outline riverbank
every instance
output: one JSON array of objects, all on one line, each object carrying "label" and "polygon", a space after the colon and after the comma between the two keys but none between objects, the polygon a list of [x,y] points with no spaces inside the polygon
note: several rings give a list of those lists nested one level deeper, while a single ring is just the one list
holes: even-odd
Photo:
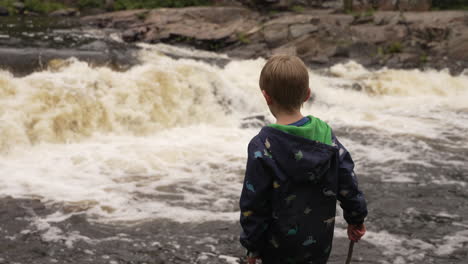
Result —
[{"label": "riverbank", "polygon": [[285,53],[299,56],[312,68],[326,67],[349,60],[353,60],[369,68],[379,68],[384,67],[409,69],[414,68],[433,68],[438,69],[449,68],[455,75],[468,67],[468,12],[461,11],[413,12],[368,12],[352,14],[344,14],[336,13],[332,10],[314,9],[304,9],[299,12],[261,13],[242,7],[191,7],[178,9],[137,10],[116,12],[81,18],[84,24],[106,29],[118,29],[126,42],[166,43],[225,53],[234,58],[248,59],[269,56],[276,53]]}]

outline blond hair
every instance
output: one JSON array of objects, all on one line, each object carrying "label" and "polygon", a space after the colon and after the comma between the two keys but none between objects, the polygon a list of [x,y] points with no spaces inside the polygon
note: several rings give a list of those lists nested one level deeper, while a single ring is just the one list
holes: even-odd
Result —
[{"label": "blond hair", "polygon": [[296,56],[282,55],[275,55],[268,60],[261,72],[259,84],[261,89],[265,91],[280,107],[290,111],[300,108],[308,96],[309,86],[309,78],[307,68],[301,59]]}]

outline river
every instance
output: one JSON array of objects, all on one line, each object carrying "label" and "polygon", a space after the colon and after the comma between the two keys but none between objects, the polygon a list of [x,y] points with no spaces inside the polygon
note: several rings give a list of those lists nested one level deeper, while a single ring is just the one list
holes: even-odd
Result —
[{"label": "river", "polygon": [[[0,263],[81,263],[236,263],[244,253],[238,244],[238,199],[242,185],[247,143],[265,123],[273,121],[258,87],[259,73],[266,60],[235,60],[223,55],[159,44],[142,44],[138,56],[140,63],[124,71],[117,71],[105,66],[95,67],[77,59],[64,60],[55,66],[20,77],[6,70],[0,71],[0,193],[4,211],[0,223],[0,240],[3,244]],[[369,202],[368,233],[356,248],[355,259],[365,263],[468,263],[468,74],[450,75],[448,71],[421,70],[368,70],[353,61],[310,73],[310,86],[315,96],[303,106],[303,113],[314,115],[328,122],[355,159],[360,185]],[[337,221],[335,245],[330,263],[342,263],[346,252],[345,224],[341,216]],[[226,65],[212,64],[209,60],[225,60]]]}]

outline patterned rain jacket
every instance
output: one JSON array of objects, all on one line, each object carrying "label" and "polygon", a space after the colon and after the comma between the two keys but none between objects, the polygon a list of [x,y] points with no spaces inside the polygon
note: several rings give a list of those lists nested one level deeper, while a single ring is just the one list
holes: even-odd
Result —
[{"label": "patterned rain jacket", "polygon": [[344,218],[350,224],[362,224],[367,214],[366,202],[358,186],[357,180],[353,171],[354,165],[350,155],[332,133],[330,127],[319,119],[309,116],[309,123],[300,127],[275,125],[263,127],[259,134],[252,139],[248,147],[248,158],[245,179],[240,201],[242,231],[240,240],[242,245],[249,251],[259,253],[264,264],[281,263],[326,263],[331,252],[337,199],[344,211]]}]

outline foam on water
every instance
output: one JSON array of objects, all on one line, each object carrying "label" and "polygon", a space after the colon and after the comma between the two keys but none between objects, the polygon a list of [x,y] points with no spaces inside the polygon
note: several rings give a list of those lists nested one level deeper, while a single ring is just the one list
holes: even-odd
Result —
[{"label": "foam on water", "polygon": [[[259,72],[266,60],[233,60],[223,67],[189,59],[175,59],[162,55],[161,51],[182,52],[179,56],[218,58],[226,59],[226,56],[154,45],[145,47],[141,54],[143,63],[125,72],[115,72],[105,67],[93,68],[83,62],[71,60],[49,70],[18,78],[3,70],[0,75],[0,194],[18,197],[39,197],[51,203],[64,203],[64,212],[85,212],[97,221],[137,221],[152,218],[169,218],[177,221],[238,220],[237,205],[245,163],[247,142],[259,129],[240,129],[242,118],[260,113],[271,119],[258,87]],[[426,141],[436,139],[448,145],[453,144],[452,136],[458,136],[459,147],[468,149],[468,123],[463,121],[468,114],[468,76],[450,76],[447,72],[390,70],[370,71],[355,63],[335,65],[326,76],[311,71],[310,85],[316,98],[305,105],[304,113],[315,115],[328,122],[336,129],[358,131],[365,138],[361,142],[345,137],[340,140],[355,151],[355,158],[359,163],[403,161],[407,160],[429,166],[427,159],[437,159],[420,151],[433,148]],[[386,138],[416,138],[416,140],[395,145],[385,143]],[[385,181],[402,181],[402,175],[387,173]],[[365,88],[359,92],[350,88],[356,83]],[[366,134],[379,136],[364,144]],[[403,181],[413,181],[413,175],[408,174]]]}]

